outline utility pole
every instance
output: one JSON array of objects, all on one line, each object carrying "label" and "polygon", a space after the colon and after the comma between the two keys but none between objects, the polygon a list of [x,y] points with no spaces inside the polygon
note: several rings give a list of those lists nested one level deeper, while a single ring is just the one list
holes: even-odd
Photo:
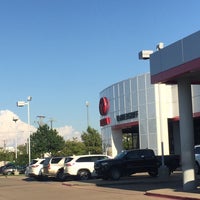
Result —
[{"label": "utility pole", "polygon": [[38,126],[43,126],[44,124],[43,119],[46,117],[42,115],[36,117],[40,118],[39,119],[38,123],[40,125]]},{"label": "utility pole", "polygon": [[89,103],[90,102],[86,101],[86,105],[87,117],[87,129],[89,126]]},{"label": "utility pole", "polygon": [[53,129],[53,122],[56,121],[51,118],[49,121],[50,121],[50,128]]}]

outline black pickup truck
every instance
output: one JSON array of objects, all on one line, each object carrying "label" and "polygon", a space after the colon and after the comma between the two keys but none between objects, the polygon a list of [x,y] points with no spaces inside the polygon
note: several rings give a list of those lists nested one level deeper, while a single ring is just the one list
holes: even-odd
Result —
[{"label": "black pickup truck", "polygon": [[[138,149],[134,150],[127,150],[123,151],[119,154],[113,159],[108,159],[96,161],[94,166],[97,176],[106,180],[107,179],[117,180],[121,178],[119,177],[127,176],[131,175],[135,173],[148,172],[150,176],[156,177],[158,174],[158,168],[161,166],[162,162],[162,157],[160,156],[155,156],[154,151],[150,149]],[[170,173],[177,169],[180,165],[180,157],[175,155],[170,155],[168,156],[164,156],[164,163],[168,168]]]}]

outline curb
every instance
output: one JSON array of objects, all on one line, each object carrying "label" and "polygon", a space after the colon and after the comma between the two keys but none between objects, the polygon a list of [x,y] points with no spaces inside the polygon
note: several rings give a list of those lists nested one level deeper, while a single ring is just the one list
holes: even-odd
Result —
[{"label": "curb", "polygon": [[187,195],[180,195],[166,194],[156,193],[153,191],[148,191],[144,194],[147,196],[157,197],[166,198],[181,200],[200,200],[200,196],[199,198],[197,197],[189,197],[187,193]]}]

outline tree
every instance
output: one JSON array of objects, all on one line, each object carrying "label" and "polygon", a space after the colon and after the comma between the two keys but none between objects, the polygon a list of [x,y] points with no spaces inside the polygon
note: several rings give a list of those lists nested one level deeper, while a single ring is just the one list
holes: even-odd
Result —
[{"label": "tree", "polygon": [[16,162],[17,165],[26,165],[28,162],[28,158],[29,160],[27,150],[27,145],[26,144],[24,145],[19,145],[18,148],[18,156]]},{"label": "tree", "polygon": [[101,136],[98,132],[98,131],[94,129],[89,126],[88,125],[87,132],[83,132],[83,134],[81,136],[82,140],[86,147],[87,153],[94,154],[102,153],[102,140]]},{"label": "tree", "polygon": [[63,137],[58,135],[58,132],[54,129],[50,129],[48,125],[45,124],[45,125],[39,127],[36,132],[31,135],[31,151],[32,157],[43,157],[44,153],[51,153],[53,156],[64,148],[65,142]]},{"label": "tree", "polygon": [[77,138],[73,138],[73,140],[68,140],[65,142],[65,146],[63,150],[59,153],[62,155],[68,156],[73,155],[80,155],[85,154],[87,153],[85,144],[81,141],[78,141]]}]

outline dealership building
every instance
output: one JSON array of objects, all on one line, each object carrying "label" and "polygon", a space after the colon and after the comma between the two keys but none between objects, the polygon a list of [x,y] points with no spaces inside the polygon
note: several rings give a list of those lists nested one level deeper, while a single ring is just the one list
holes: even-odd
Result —
[{"label": "dealership building", "polygon": [[[173,154],[180,154],[180,139],[179,116],[178,96],[177,85],[161,84],[151,84],[150,77],[150,73],[146,73],[126,80],[121,81],[110,86],[100,92],[100,99],[99,108],[101,116],[100,121],[104,152],[113,156],[116,155],[124,149],[123,140],[125,135],[127,140],[131,140],[129,148],[131,149],[144,148],[150,148],[154,150],[157,155],[162,155],[162,146],[164,147],[164,155]],[[196,85],[192,85],[192,98],[193,110],[194,132],[194,136],[196,144],[200,144],[200,87]]]},{"label": "dealership building", "polygon": [[[194,145],[200,144],[200,52],[200,31],[198,31],[165,47],[160,42],[155,53],[151,50],[142,50],[139,54],[139,59],[150,59],[150,73],[138,76],[116,83],[105,89],[100,94],[99,109],[101,116],[100,123],[102,130],[102,135],[104,150],[113,156],[119,153],[124,147],[129,149],[144,148],[152,148],[158,155],[169,154],[181,154],[181,166],[183,174],[183,189],[188,191],[197,188],[195,172],[195,166]],[[127,139],[125,147],[124,137]],[[127,147],[127,143],[132,145]]]}]

